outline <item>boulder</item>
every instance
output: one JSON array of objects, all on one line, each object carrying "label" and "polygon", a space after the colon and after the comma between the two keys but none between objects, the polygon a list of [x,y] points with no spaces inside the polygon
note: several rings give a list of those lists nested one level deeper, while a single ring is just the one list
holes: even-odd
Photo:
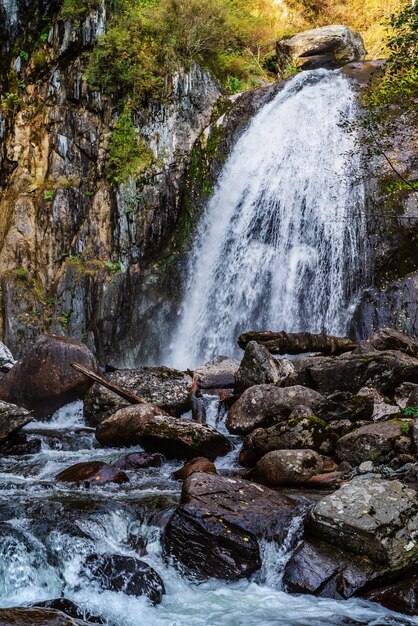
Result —
[{"label": "boulder", "polygon": [[416,339],[391,328],[381,328],[374,333],[370,340],[371,345],[378,350],[382,351],[389,350],[395,350],[403,352],[411,356],[418,357],[418,343]]},{"label": "boulder", "polygon": [[14,366],[16,362],[11,352],[4,343],[0,342],[0,371],[6,373]]},{"label": "boulder", "polygon": [[206,456],[212,460],[218,456],[223,455],[230,451],[231,445],[223,435],[211,427],[189,420],[181,420],[170,416],[156,415],[154,411],[146,410],[152,405],[135,405],[120,410],[100,424],[96,430],[96,437],[101,444],[113,446],[124,445],[142,445],[147,452],[160,452],[169,458],[193,458],[197,456]]},{"label": "boulder", "polygon": [[347,599],[357,594],[360,590],[382,574],[386,569],[370,560],[367,556],[351,554],[342,549],[323,541],[311,538],[302,543],[291,556],[284,569],[283,582],[286,589],[291,593],[306,593],[328,598],[341,599]]},{"label": "boulder", "polygon": [[122,457],[114,464],[115,467],[122,470],[134,470],[147,468],[152,467],[160,467],[164,458],[161,454],[157,453],[138,452],[129,454]]},{"label": "boulder", "polygon": [[134,557],[115,554],[92,554],[86,558],[83,568],[83,574],[90,580],[96,582],[104,590],[109,590],[123,593],[127,595],[136,596],[141,596],[145,595],[155,604],[160,603],[163,595],[165,591],[163,582],[159,575],[145,562]]},{"label": "boulder", "polygon": [[110,482],[119,484],[130,481],[128,476],[121,470],[101,461],[94,461],[90,462],[84,462],[76,464],[62,471],[55,476],[56,480],[63,482],[69,482],[84,483],[102,485]]},{"label": "boulder", "polygon": [[242,479],[222,477],[214,474],[202,473],[194,473],[184,482],[180,507],[174,513],[166,527],[163,538],[163,547],[165,555],[174,559],[174,564],[183,568],[189,573],[201,579],[213,577],[222,579],[233,580],[249,576],[261,566],[260,550],[258,541],[262,539],[273,540],[280,544],[287,539],[289,526],[294,518],[304,512],[304,506],[293,499],[268,488]]},{"label": "boulder", "polygon": [[17,608],[12,608],[0,609],[0,626],[82,626],[87,625],[87,622],[73,618],[60,611],[48,608],[34,608],[19,607]]},{"label": "boulder", "polygon": [[55,609],[64,613],[70,617],[81,619],[88,623],[101,624],[105,623],[101,617],[94,615],[78,606],[72,601],[62,597],[51,600],[36,603],[30,606],[41,608]]},{"label": "boulder", "polygon": [[[144,367],[135,369],[124,369],[106,374],[106,378],[111,382],[128,390],[160,408],[160,413],[167,413],[177,416],[191,409],[191,399],[192,379],[189,373],[176,370],[165,367]],[[94,426],[107,416],[124,407],[129,406],[128,402],[99,384],[95,384],[84,399],[86,416]]]},{"label": "boulder", "polygon": [[275,384],[279,384],[283,381],[294,371],[290,361],[283,359],[277,360],[273,358],[267,348],[255,341],[250,341],[246,346],[244,355],[239,368],[236,374],[235,391],[239,394],[251,386],[270,383]]},{"label": "boulder", "polygon": [[336,450],[336,455],[339,460],[346,461],[355,466],[365,461],[371,461],[375,463],[387,463],[400,454],[409,452],[411,448],[411,438],[409,434],[410,429],[407,422],[405,422],[406,428],[404,428],[402,421],[388,421],[375,423],[361,427],[345,435],[337,441]]},{"label": "boulder", "polygon": [[347,419],[353,422],[364,420],[371,420],[373,415],[374,399],[366,395],[354,395],[348,392],[336,392],[324,398],[322,402],[316,407],[316,414],[324,420],[329,421]]},{"label": "boulder", "polygon": [[283,39],[277,43],[277,51],[279,66],[283,72],[288,65],[296,65],[304,70],[315,69],[320,67],[335,68],[351,62],[364,60],[366,53],[363,40],[360,34],[343,25],[329,25],[302,32],[288,39]]},{"label": "boulder", "polygon": [[362,387],[369,386],[375,387],[381,394],[393,393],[397,386],[406,381],[418,383],[418,359],[397,351],[386,351],[373,353],[364,355],[346,354],[334,357],[315,357],[315,356],[296,358],[291,362],[295,368],[294,384],[305,385],[324,394],[331,394],[337,391],[346,391],[356,394]]},{"label": "boulder", "polygon": [[257,463],[253,475],[254,479],[268,485],[275,486],[289,484],[303,484],[311,477],[322,472],[323,464],[321,456],[316,452],[312,450],[296,450],[274,450],[264,455]]},{"label": "boulder", "polygon": [[333,493],[320,500],[311,511],[309,528],[316,536],[354,554],[368,556],[373,563],[380,563],[396,571],[406,569],[415,564],[418,557],[418,540],[417,536],[418,520],[418,494],[395,479],[391,481],[367,476],[368,477],[357,477]]},{"label": "boulder", "polygon": [[398,407],[403,409],[408,406],[413,406],[418,404],[418,385],[413,383],[406,382],[398,386],[395,392],[394,399]]},{"label": "boulder", "polygon": [[257,428],[285,421],[296,406],[300,405],[309,406],[314,414],[316,407],[323,398],[319,393],[308,388],[299,385],[283,388],[265,384],[253,386],[246,390],[242,395],[232,406],[227,417],[226,424],[229,431],[236,434],[246,434]]},{"label": "boulder", "polygon": [[91,370],[97,370],[97,361],[85,344],[65,337],[50,335],[40,338],[33,347],[9,372],[5,377],[0,380],[0,397],[3,401],[14,403],[34,412],[35,417],[44,418],[49,416],[62,406],[78,399],[82,399],[93,384],[88,378],[73,369],[69,364],[76,362]]},{"label": "boulder", "polygon": [[329,425],[315,416],[311,416],[291,419],[285,422],[277,424],[265,429],[258,428],[245,438],[243,447],[253,450],[255,458],[259,459],[265,454],[273,450],[298,449],[309,449],[325,455],[331,454],[334,450],[338,437]]},{"label": "boulder", "polygon": [[382,605],[388,609],[399,613],[416,616],[418,615],[418,571],[415,569],[412,573],[408,573],[403,580],[369,592],[364,594],[364,598],[372,602],[376,602]]},{"label": "boulder", "polygon": [[218,473],[217,472],[215,465],[208,459],[204,457],[197,457],[189,461],[181,468],[177,470],[173,473],[173,478],[177,480],[184,480],[196,472]]},{"label": "boulder", "polygon": [[25,433],[18,433],[10,436],[7,440],[0,444],[0,456],[21,456],[39,453],[42,447],[42,441],[39,437],[29,436]]},{"label": "boulder", "polygon": [[364,387],[359,390],[357,397],[360,396],[367,397],[373,401],[373,406],[372,421],[380,421],[390,415],[394,415],[399,413],[399,407],[396,405],[391,403],[389,399],[374,388],[369,386],[370,387]]},{"label": "boulder", "polygon": [[0,400],[0,447],[8,439],[15,434],[22,428],[33,420],[31,413],[26,409],[19,407],[14,404],[6,402]]},{"label": "boulder", "polygon": [[217,356],[217,357],[201,366],[195,370],[193,380],[193,387],[196,393],[211,389],[233,388],[235,384],[235,377],[240,365],[240,361],[224,356]]}]

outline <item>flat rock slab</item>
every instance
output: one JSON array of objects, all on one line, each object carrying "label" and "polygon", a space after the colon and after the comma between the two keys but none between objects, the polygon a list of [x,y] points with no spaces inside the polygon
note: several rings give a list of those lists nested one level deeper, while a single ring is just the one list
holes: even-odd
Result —
[{"label": "flat rock slab", "polygon": [[165,530],[163,541],[165,555],[174,558],[174,562],[199,578],[216,578],[234,580],[249,576],[261,566],[261,561],[258,540],[263,538],[283,542],[287,536],[289,527],[295,516],[301,516],[305,513],[306,505],[266,487],[258,485],[242,479],[222,477],[214,474],[194,473],[183,484],[182,503],[172,516]]},{"label": "flat rock slab", "polygon": [[224,356],[217,356],[216,358],[206,363],[195,370],[194,374],[193,385],[196,391],[204,391],[209,389],[226,388],[234,387],[235,383],[235,377],[240,365],[240,361]]},{"label": "flat rock slab", "polygon": [[[165,412],[178,416],[191,408],[191,398],[192,378],[189,373],[180,371],[165,367],[145,367],[134,369],[123,369],[104,375],[109,381],[132,392],[136,395],[142,397],[148,402],[157,406]],[[129,403],[99,384],[95,384],[90,390],[85,399],[85,412],[87,417],[96,423],[100,422],[102,417],[106,414],[114,413],[121,408],[129,405]]]},{"label": "flat rock slab", "polygon": [[282,388],[269,384],[250,386],[232,406],[227,417],[226,425],[230,432],[238,434],[247,434],[256,428],[268,426],[286,420],[294,409],[301,404],[314,410],[323,398],[320,393],[300,385]]},{"label": "flat rock slab", "polygon": [[388,565],[394,570],[400,570],[412,566],[418,557],[418,494],[398,481],[390,481],[377,478],[359,477],[344,485],[338,490],[319,501],[311,511],[309,527],[315,535],[355,554],[368,556],[372,561]]},{"label": "flat rock slab", "polygon": [[102,485],[110,482],[120,484],[130,481],[128,477],[122,470],[100,461],[93,461],[91,462],[85,462],[76,464],[60,472],[55,478],[61,482],[70,482],[95,484]]},{"label": "flat rock slab", "polygon": [[0,445],[4,442],[11,436],[18,432],[22,428],[33,420],[31,413],[27,410],[14,404],[0,401]]}]

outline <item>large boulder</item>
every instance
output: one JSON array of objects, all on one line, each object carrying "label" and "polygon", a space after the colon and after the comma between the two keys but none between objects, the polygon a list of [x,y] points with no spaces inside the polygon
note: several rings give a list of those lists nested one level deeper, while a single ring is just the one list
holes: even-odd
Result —
[{"label": "large boulder", "polygon": [[310,387],[324,394],[331,394],[337,391],[344,391],[356,394],[362,387],[369,386],[375,387],[380,393],[393,393],[400,383],[407,381],[418,383],[418,359],[397,351],[386,351],[366,354],[345,354],[334,357],[315,357],[315,356],[296,358],[291,361],[295,368],[294,383]]},{"label": "large boulder", "polygon": [[378,603],[392,611],[404,614],[418,616],[418,571],[415,569],[412,573],[408,573],[403,580],[369,592],[364,595],[367,600]]},{"label": "large boulder", "polygon": [[371,461],[375,463],[388,463],[399,454],[409,454],[411,447],[411,438],[409,434],[410,427],[409,422],[395,421],[388,421],[375,423],[361,427],[345,435],[337,441],[336,450],[336,456],[341,461],[347,461],[353,465],[358,465],[363,462],[367,461]]},{"label": "large boulder", "polygon": [[418,494],[414,491],[396,480],[390,481],[377,478],[359,477],[344,485],[340,489],[320,500],[311,511],[310,528],[316,536],[355,554],[368,556],[375,563],[380,563],[396,571],[406,569],[415,564],[418,557],[417,529],[418,525]]},{"label": "large boulder", "polygon": [[195,473],[184,481],[181,505],[174,513],[166,527],[163,539],[163,546],[165,555],[174,559],[174,563],[199,578],[216,578],[234,580],[249,576],[261,566],[259,543],[261,539],[274,540],[280,544],[287,538],[289,526],[295,517],[302,514],[304,507],[293,499],[262,486],[242,479],[222,477],[214,474],[202,473]]},{"label": "large boulder", "polygon": [[62,612],[71,617],[78,619],[82,619],[90,624],[105,624],[104,619],[97,615],[90,613],[90,611],[83,609],[67,598],[62,597],[35,603],[31,606],[38,608],[43,608],[54,609]]},{"label": "large boulder", "polygon": [[348,392],[336,392],[324,398],[324,399],[317,408],[317,415],[327,421],[331,421],[345,419],[355,422],[363,420],[371,420],[373,415],[374,399],[366,395],[354,395]]},{"label": "large boulder", "polygon": [[97,370],[98,366],[95,358],[85,344],[68,338],[49,335],[40,338],[33,347],[0,381],[0,398],[5,401],[13,403],[33,411],[36,418],[48,417],[59,408],[75,400],[84,398],[92,383],[88,378],[73,369],[69,364],[76,362],[91,370]]},{"label": "large boulder", "polygon": [[11,352],[6,345],[0,342],[0,372],[7,372],[14,366],[16,362]]},{"label": "large boulder", "polygon": [[153,467],[160,467],[163,460],[163,455],[156,453],[138,452],[125,455],[119,459],[114,465],[117,468],[123,470],[135,470]]},{"label": "large boulder", "polygon": [[[163,413],[167,412],[177,417],[191,408],[191,399],[192,379],[189,373],[176,370],[165,367],[145,367],[134,369],[123,369],[112,372],[106,374],[106,378],[111,382],[143,398],[148,402],[159,407]],[[127,401],[99,384],[95,384],[86,396],[84,401],[85,405],[85,413],[88,419],[94,424],[98,423],[105,417],[130,404]]]},{"label": "large boulder", "polygon": [[169,458],[193,458],[199,456],[205,456],[212,460],[218,456],[223,455],[230,451],[231,445],[223,435],[211,427],[189,420],[182,420],[170,416],[156,415],[155,406],[151,412],[146,409],[152,405],[134,405],[118,411],[99,425],[96,430],[96,437],[101,444],[113,446],[141,444],[147,452],[160,452]]},{"label": "large boulder", "polygon": [[290,38],[279,41],[277,45],[277,51],[280,68],[284,69],[289,65],[296,65],[303,69],[315,69],[319,67],[336,68],[350,62],[363,60],[366,54],[363,40],[360,34],[353,31],[348,27],[343,25],[329,25],[302,32]]},{"label": "large boulder", "polygon": [[323,597],[339,599],[347,599],[358,593],[364,587],[388,570],[382,566],[375,563],[366,556],[351,554],[342,549],[323,541],[312,538],[303,542],[292,555],[285,567],[283,581],[285,588],[292,593],[308,593]]},{"label": "large boulder", "polygon": [[251,433],[245,438],[244,445],[244,449],[253,452],[255,459],[258,459],[267,453],[273,450],[298,449],[310,449],[324,455],[332,454],[338,437],[330,426],[325,422],[313,415],[304,417],[289,419],[288,421],[274,425],[266,429],[258,428]]},{"label": "large boulder", "polygon": [[287,419],[295,407],[303,405],[311,408],[313,415],[316,407],[323,398],[319,393],[309,388],[298,385],[283,388],[265,384],[251,387],[245,391],[242,395],[232,406],[227,417],[226,424],[229,431],[236,434],[246,434],[257,428],[281,422]]},{"label": "large boulder", "polygon": [[172,475],[174,479],[179,480],[184,480],[190,476],[194,473],[199,472],[217,473],[216,467],[213,462],[208,459],[204,457],[198,457],[193,459],[192,459],[185,463],[184,466],[175,471]]},{"label": "large boulder", "polygon": [[305,483],[313,476],[322,472],[323,466],[323,462],[321,456],[313,450],[296,450],[276,450],[269,452],[260,459],[257,463],[253,473],[253,477],[264,484],[275,486],[289,484],[301,484]]},{"label": "large boulder", "polygon": [[122,470],[100,461],[93,461],[79,463],[67,468],[56,475],[56,480],[63,482],[71,482],[103,485],[110,482],[119,484],[130,481],[128,477]]},{"label": "large boulder", "polygon": [[0,626],[84,626],[88,626],[87,622],[73,618],[60,611],[49,608],[40,608],[18,607],[16,608],[10,608],[0,609]]},{"label": "large boulder", "polygon": [[218,356],[201,366],[194,371],[193,386],[196,392],[204,392],[205,390],[227,388],[234,387],[235,383],[235,377],[240,365],[239,361],[226,356]]},{"label": "large boulder", "polygon": [[278,360],[274,359],[266,347],[254,341],[250,341],[246,346],[244,355],[236,375],[235,389],[237,393],[241,393],[251,386],[263,384],[279,384],[283,381],[294,371],[290,361],[283,359]]},{"label": "large boulder", "polygon": [[99,585],[101,589],[122,592],[127,595],[136,596],[146,595],[154,604],[160,603],[163,595],[165,591],[163,582],[158,574],[146,563],[134,557],[115,554],[92,554],[86,558],[84,563],[83,572],[86,577]]},{"label": "large boulder", "polygon": [[388,328],[381,328],[374,333],[370,340],[371,345],[378,350],[382,351],[387,350],[397,350],[405,353],[411,356],[418,357],[418,343],[416,339],[394,329]]},{"label": "large boulder", "polygon": [[27,424],[33,420],[31,413],[27,410],[10,403],[0,401],[0,446],[10,437],[14,435]]}]

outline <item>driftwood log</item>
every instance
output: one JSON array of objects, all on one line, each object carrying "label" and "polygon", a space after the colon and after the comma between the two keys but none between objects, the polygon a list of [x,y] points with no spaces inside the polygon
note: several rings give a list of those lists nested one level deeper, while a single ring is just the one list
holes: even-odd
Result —
[{"label": "driftwood log", "polygon": [[238,340],[238,345],[244,350],[250,341],[254,341],[266,347],[271,354],[299,354],[313,352],[319,352],[325,354],[339,354],[353,350],[358,346],[352,340],[346,337],[339,337],[328,335],[323,333],[317,334],[313,334],[305,332],[297,333],[293,333],[265,331],[259,332],[255,331],[251,331],[241,334]]},{"label": "driftwood log", "polygon": [[130,391],[111,382],[103,376],[77,363],[70,363],[71,367],[84,375],[88,378],[105,387],[132,404],[147,404],[147,400],[140,396],[136,395]]}]

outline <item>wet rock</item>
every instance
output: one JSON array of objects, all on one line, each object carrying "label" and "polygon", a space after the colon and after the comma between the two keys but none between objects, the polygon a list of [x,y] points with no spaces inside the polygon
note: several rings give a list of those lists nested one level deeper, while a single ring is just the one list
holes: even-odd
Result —
[{"label": "wet rock", "polygon": [[170,416],[156,415],[155,406],[151,412],[147,409],[152,405],[135,405],[120,410],[97,427],[96,432],[96,438],[104,445],[142,445],[147,452],[160,452],[169,458],[193,458],[197,456],[206,456],[211,459],[227,453],[231,448],[229,441],[221,434],[211,427],[189,420],[181,420]]},{"label": "wet rock", "polygon": [[134,470],[152,467],[160,467],[164,458],[162,454],[156,453],[139,452],[126,455],[120,458],[114,465],[117,468],[123,470]]},{"label": "wet rock", "polygon": [[261,566],[261,562],[258,540],[264,538],[277,541],[279,544],[286,539],[289,526],[294,517],[302,514],[304,506],[293,499],[269,489],[242,479],[222,477],[214,474],[195,473],[185,481],[183,487],[181,505],[175,512],[168,523],[163,537],[163,546],[165,555],[174,559],[174,563],[199,578],[216,578],[234,580],[249,576]]},{"label": "wet rock", "polygon": [[415,338],[412,337],[391,328],[381,328],[374,333],[370,340],[371,345],[378,350],[382,351],[387,350],[395,350],[403,352],[411,356],[418,357],[418,343]]},{"label": "wet rock", "polygon": [[33,607],[54,609],[60,611],[73,618],[83,619],[85,622],[99,624],[105,624],[104,620],[100,617],[92,614],[88,611],[83,609],[67,598],[59,598],[36,603],[32,605]]},{"label": "wet rock", "polygon": [[400,453],[405,453],[409,452],[411,445],[411,439],[407,429],[404,434],[402,422],[396,421],[393,422],[389,421],[367,425],[357,429],[338,440],[336,447],[336,455],[339,460],[348,462],[353,465],[359,465],[366,461],[371,461],[375,463],[387,463]]},{"label": "wet rock", "polygon": [[353,395],[347,392],[336,392],[324,398],[322,402],[316,407],[316,414],[323,419],[327,421],[347,419],[353,422],[363,420],[372,420],[374,401],[371,397],[363,395]]},{"label": "wet rock", "polygon": [[316,489],[334,489],[341,484],[344,475],[343,472],[334,471],[332,472],[323,473],[315,475],[308,479],[305,483],[306,486]]},{"label": "wet rock", "polygon": [[88,623],[87,622],[72,618],[60,611],[46,608],[25,608],[19,607],[15,608],[0,609],[0,625],[4,626],[82,626]]},{"label": "wet rock", "polygon": [[18,433],[11,436],[4,443],[0,444],[0,456],[20,456],[32,454],[36,454],[42,449],[42,440],[36,437],[28,436],[24,433]]},{"label": "wet rock", "polygon": [[84,563],[83,571],[87,578],[96,582],[104,590],[108,590],[122,592],[127,595],[136,596],[146,595],[151,600],[153,604],[157,604],[161,602],[162,596],[165,592],[164,585],[159,575],[146,563],[133,557],[123,555],[105,554],[94,554],[87,557]]},{"label": "wet rock", "polygon": [[305,385],[325,394],[331,394],[337,391],[346,391],[356,394],[362,387],[369,386],[375,387],[380,393],[393,393],[397,386],[406,381],[418,383],[418,360],[401,352],[387,351],[364,355],[346,354],[334,357],[317,357],[313,356],[293,359],[292,363],[295,368],[294,384]]},{"label": "wet rock", "polygon": [[414,419],[411,423],[411,430],[412,448],[413,452],[418,455],[418,419]]},{"label": "wet rock", "polygon": [[365,555],[353,555],[340,548],[325,542],[312,538],[303,542],[296,550],[287,563],[284,571],[283,582],[287,590],[292,593],[308,593],[323,597],[338,599],[347,599],[358,593],[364,586],[370,583],[384,572],[385,568],[376,564]]},{"label": "wet rock", "polygon": [[418,554],[418,543],[416,533],[418,526],[418,494],[397,480],[385,480],[368,476],[355,478],[335,492],[319,501],[312,510],[309,527],[315,535],[352,553],[367,556],[375,563],[380,563],[396,571],[402,570],[412,566],[416,561]]},{"label": "wet rock", "polygon": [[237,401],[231,406],[226,422],[227,427],[230,432],[238,434],[246,434],[259,427],[281,422],[287,419],[295,407],[302,404],[311,408],[313,414],[316,407],[323,398],[319,393],[301,385],[283,388],[272,385],[257,385],[247,389]]},{"label": "wet rock", "polygon": [[[191,408],[191,397],[192,377],[187,373],[165,367],[144,367],[135,369],[123,369],[105,374],[109,381],[134,393],[160,408],[160,413],[168,413],[178,417]],[[105,414],[109,414],[129,405],[129,403],[102,386],[95,383],[85,398],[85,413],[90,422],[95,425],[100,422]]]},{"label": "wet rock", "polygon": [[14,404],[6,402],[0,400],[0,446],[9,438],[17,433],[22,428],[33,420],[31,413],[26,409],[19,407]]},{"label": "wet rock", "polygon": [[240,361],[224,356],[217,356],[217,357],[198,368],[194,371],[193,386],[196,392],[219,388],[232,388],[235,384],[235,377],[240,365]]},{"label": "wet rock", "polygon": [[91,461],[93,462],[78,463],[62,471],[55,476],[56,480],[63,482],[69,482],[84,483],[102,485],[110,482],[119,484],[130,481],[128,476],[121,470],[101,461]]},{"label": "wet rock", "polygon": [[239,368],[236,374],[235,391],[239,394],[251,386],[263,384],[279,384],[283,381],[294,371],[290,361],[283,359],[277,360],[273,358],[267,348],[255,341],[250,341],[246,346],[244,355]]},{"label": "wet rock", "polygon": [[283,39],[277,43],[277,51],[279,62],[279,67],[285,67],[290,63],[296,64],[303,69],[315,69],[320,67],[335,68],[350,62],[363,60],[366,54],[362,38],[360,34],[343,25],[329,25],[302,32],[288,39]]},{"label": "wet rock", "polygon": [[275,486],[289,484],[303,484],[311,477],[322,472],[323,464],[321,456],[313,450],[296,450],[275,450],[270,452],[265,455],[257,462],[253,475],[254,479],[268,485]]},{"label": "wet rock", "polygon": [[15,365],[16,361],[13,357],[11,352],[4,343],[0,342],[0,372],[7,372]]},{"label": "wet rock", "polygon": [[252,449],[257,459],[261,458],[265,454],[273,450],[298,449],[307,449],[314,450],[322,454],[332,454],[336,444],[338,437],[329,425],[315,416],[311,416],[300,418],[290,419],[286,422],[277,424],[265,429],[258,428],[245,438],[244,443],[244,448]]},{"label": "wet rock", "polygon": [[382,419],[391,414],[395,415],[399,412],[399,408],[396,404],[391,404],[390,400],[376,389],[372,387],[364,387],[358,391],[357,396],[362,396],[370,398],[373,402],[373,410],[372,417],[373,421],[378,421]]},{"label": "wet rock", "polygon": [[404,579],[400,581],[366,593],[363,597],[370,601],[379,603],[390,610],[400,613],[414,616],[418,615],[418,573],[415,569],[413,573],[408,573]]},{"label": "wet rock", "polygon": [[189,460],[182,468],[176,470],[173,474],[173,478],[177,480],[184,480],[196,472],[217,473],[215,465],[208,459],[204,457],[200,457]]},{"label": "wet rock", "polygon": [[55,411],[66,404],[81,398],[82,399],[93,383],[83,375],[71,368],[70,363],[77,362],[92,370],[97,370],[97,363],[93,355],[87,347],[80,342],[63,337],[50,335],[41,337],[34,346],[9,372],[0,382],[0,398],[7,402],[12,402],[33,411],[36,417],[48,417]]}]

